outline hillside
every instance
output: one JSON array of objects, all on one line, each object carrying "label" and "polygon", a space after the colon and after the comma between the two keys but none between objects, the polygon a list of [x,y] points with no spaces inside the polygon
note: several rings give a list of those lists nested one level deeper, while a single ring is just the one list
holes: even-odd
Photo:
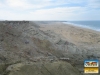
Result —
[{"label": "hillside", "polygon": [[[100,58],[99,53],[100,47],[99,49],[98,43],[94,42],[93,37],[92,39],[93,43],[91,46],[91,39],[89,42],[88,40],[86,45],[86,41],[79,39],[81,35],[80,34],[80,32],[75,32],[78,30],[83,31],[82,33],[82,35],[85,35],[91,37],[93,36],[88,35],[87,30],[84,30],[80,28],[77,29],[77,28],[70,26],[66,26],[59,22],[47,22],[49,23],[41,22],[23,21],[3,21],[5,22],[0,22],[0,64],[1,62],[0,74],[2,75],[6,74],[7,75],[19,75],[31,72],[30,73],[29,75],[33,75],[34,70],[35,67],[37,71],[34,74],[35,75],[67,75],[65,74],[72,75],[82,75],[83,71],[83,65],[84,59],[95,58],[99,59]],[[98,36],[98,37],[96,37],[95,37],[96,41],[99,36],[99,34],[100,33],[88,31],[92,34]],[[76,39],[74,39],[74,35],[76,33],[77,34]],[[64,33],[66,29],[67,27],[67,29],[66,33]],[[71,34],[70,36],[67,34]],[[84,31],[86,34],[83,33]],[[45,67],[42,66],[45,65]],[[86,38],[89,39],[88,37]],[[10,68],[12,67],[13,69]],[[74,34],[73,33],[74,30]],[[65,66],[66,64],[66,68]],[[59,32],[60,31],[62,32]],[[67,36],[64,36],[65,35]]]},{"label": "hillside", "polygon": [[[60,67],[58,66],[63,65],[62,66],[64,65],[63,62],[59,64],[60,58],[65,57],[66,57],[66,54],[64,54],[65,52],[68,53],[63,49],[62,51],[62,46],[64,46],[66,44],[71,45],[72,48],[73,46],[74,45],[68,42],[69,41],[64,41],[64,39],[59,37],[59,35],[52,32],[52,35],[51,32],[45,32],[40,30],[38,25],[33,22],[29,22],[9,21],[11,22],[7,21],[8,22],[3,21],[5,22],[1,22],[0,27],[0,64],[1,68],[0,69],[0,74],[3,75],[19,75],[23,73],[22,71],[26,72],[27,69],[24,70],[23,71],[23,66],[29,67],[27,68],[30,69],[34,70],[35,66],[34,66],[36,62],[37,66],[39,65],[38,63],[42,64],[41,65],[45,63],[50,64],[52,69],[56,68],[58,67],[61,69],[65,69],[67,71],[67,69],[67,68]],[[77,70],[70,65],[67,67],[73,69],[72,72],[67,72],[70,75],[75,75],[74,72],[75,69],[76,75],[80,75],[79,74],[78,70]],[[47,68],[43,67],[45,68],[41,67],[43,68],[43,72],[46,74],[49,74],[48,70],[49,68],[47,64],[46,66]],[[52,63],[50,62],[54,62],[58,63],[58,65],[54,67]],[[18,70],[18,73],[15,72],[17,67],[22,68],[21,70]],[[10,66],[12,66],[13,70],[10,69]],[[29,63],[33,67],[28,66]],[[64,75],[65,70],[64,72],[63,70],[62,74]],[[33,75],[33,73],[31,73],[28,75]],[[68,63],[67,61],[65,65],[67,66],[67,62]],[[44,75],[44,74],[37,74],[40,75]],[[20,65],[19,64],[20,64],[24,65],[22,66]],[[40,71],[39,73],[42,71],[40,69]],[[50,72],[51,73],[52,73],[51,69]],[[54,71],[53,74],[55,74],[56,75]],[[20,66],[17,66],[17,64],[19,65]],[[60,73],[58,70],[59,74],[61,74]],[[37,70],[39,70],[38,67]],[[44,71],[47,70],[47,72]],[[13,71],[14,69],[14,73]],[[56,69],[55,71],[57,71]],[[31,71],[27,71],[29,72]],[[38,73],[37,71],[36,73]]]}]

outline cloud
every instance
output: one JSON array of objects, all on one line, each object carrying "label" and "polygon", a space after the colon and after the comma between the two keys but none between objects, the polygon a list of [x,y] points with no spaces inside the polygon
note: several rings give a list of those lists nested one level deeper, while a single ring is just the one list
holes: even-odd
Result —
[{"label": "cloud", "polygon": [[84,20],[88,19],[86,20],[96,19],[100,19],[99,17],[100,9],[96,9],[94,8],[99,8],[100,6],[100,1],[98,0],[4,0],[2,3],[0,0],[0,19],[17,20]]},{"label": "cloud", "polygon": [[25,13],[19,13],[15,12],[8,10],[10,11],[4,10],[0,10],[0,17],[1,19],[14,20],[93,20],[100,19],[98,16],[100,16],[100,11],[99,11],[95,9],[89,10],[85,7],[57,7],[59,8],[44,9],[36,10],[34,11],[32,10]]},{"label": "cloud", "polygon": [[62,7],[64,8],[59,7],[59,8],[45,9],[38,10],[34,12],[30,12],[31,16],[32,14],[34,18],[35,16],[35,19],[43,20],[43,19],[48,20],[52,19],[50,20],[61,20],[68,19],[66,20],[70,19],[70,21],[73,16],[73,18],[76,17],[77,19],[77,16],[82,14],[82,12],[83,14],[85,9],[83,7],[83,9],[80,7]]},{"label": "cloud", "polygon": [[60,5],[58,4],[62,5],[62,2],[60,1],[59,0],[54,3],[53,0],[41,0],[43,1],[39,0],[32,0],[34,1],[28,0],[7,0],[5,1],[8,6],[12,8],[16,8],[25,9],[34,9],[46,7],[51,6]]},{"label": "cloud", "polygon": [[25,0],[6,0],[6,4],[10,7],[15,8],[20,8],[18,9],[22,8],[20,9],[26,9],[31,7],[31,5]]},{"label": "cloud", "polygon": [[51,0],[41,0],[43,1],[39,0],[32,0],[34,1],[30,0],[5,0],[6,5],[11,8],[23,9],[27,9],[25,10],[30,9],[37,9],[49,6],[53,5],[52,4]]},{"label": "cloud", "polygon": [[1,16],[0,14],[1,19],[4,19],[5,18],[9,20],[14,20],[12,19],[19,20],[17,19],[22,20],[69,20],[67,19],[71,20],[72,17],[76,17],[77,19],[77,16],[82,14],[83,13],[83,9],[82,9],[79,7],[62,7],[64,8],[59,7],[59,8],[44,9],[42,9],[34,11],[30,11],[26,13],[17,13],[16,11],[16,13],[12,11],[8,10],[10,11],[5,10],[1,10],[0,12]]},{"label": "cloud", "polygon": [[4,7],[4,5],[1,1],[0,4],[0,8]]},{"label": "cloud", "polygon": [[93,8],[100,8],[100,0],[88,0],[88,6],[92,7]]},{"label": "cloud", "polygon": [[37,9],[50,8],[59,7],[64,5],[67,6],[67,5],[72,3],[73,5],[73,3],[76,4],[74,3],[78,4],[84,2],[82,0],[78,1],[76,0],[70,1],[72,0],[54,0],[56,1],[52,0],[41,0],[43,1],[39,0],[5,0],[6,5],[8,5],[8,7],[22,9]]}]

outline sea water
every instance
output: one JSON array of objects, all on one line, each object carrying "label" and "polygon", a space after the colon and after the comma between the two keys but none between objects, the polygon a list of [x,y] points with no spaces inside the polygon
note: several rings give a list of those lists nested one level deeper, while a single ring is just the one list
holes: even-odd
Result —
[{"label": "sea water", "polygon": [[64,22],[62,23],[74,25],[77,26],[86,28],[98,31],[100,31],[100,21],[66,21],[68,22]]}]

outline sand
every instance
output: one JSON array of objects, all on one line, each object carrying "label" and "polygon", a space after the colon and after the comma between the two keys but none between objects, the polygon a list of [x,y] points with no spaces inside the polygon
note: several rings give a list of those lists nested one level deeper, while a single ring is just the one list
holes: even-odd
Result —
[{"label": "sand", "polygon": [[49,24],[43,24],[39,25],[42,27],[40,29],[44,31],[48,31],[49,30],[54,32],[62,36],[71,42],[77,45],[84,45],[85,44],[86,45],[87,44],[92,46],[93,45],[99,46],[100,44],[100,32],[89,29],[79,27],[67,24],[60,23],[58,22],[59,23]]}]

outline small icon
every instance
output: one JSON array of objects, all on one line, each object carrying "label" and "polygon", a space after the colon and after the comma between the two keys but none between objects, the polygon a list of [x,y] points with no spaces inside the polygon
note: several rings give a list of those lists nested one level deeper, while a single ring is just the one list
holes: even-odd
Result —
[{"label": "small icon", "polygon": [[84,73],[99,73],[99,61],[97,60],[85,60],[84,63]]},{"label": "small icon", "polygon": [[91,67],[87,68],[89,67],[85,67],[84,69],[84,73],[99,73],[99,68],[95,67],[97,68],[93,67],[94,68]]},{"label": "small icon", "polygon": [[85,60],[84,63],[84,67],[99,67],[99,63],[98,60]]}]

